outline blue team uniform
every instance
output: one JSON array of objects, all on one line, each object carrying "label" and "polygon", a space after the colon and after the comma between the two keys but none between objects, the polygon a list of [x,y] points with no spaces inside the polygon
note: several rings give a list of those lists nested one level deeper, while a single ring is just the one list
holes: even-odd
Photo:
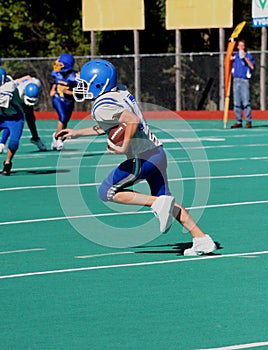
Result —
[{"label": "blue team uniform", "polygon": [[109,133],[110,129],[119,124],[120,115],[124,110],[128,110],[139,116],[140,122],[137,130],[130,144],[127,155],[127,160],[122,163],[112,171],[102,183],[99,189],[99,196],[104,201],[112,200],[113,196],[119,191],[143,180],[146,180],[150,188],[151,194],[155,196],[167,195],[171,195],[168,185],[167,174],[166,175],[167,162],[166,155],[163,149],[162,144],[150,130],[138,105],[133,96],[126,90],[118,89],[115,91],[108,92],[98,97],[94,102],[92,109],[92,113],[93,117],[102,129]]},{"label": "blue team uniform", "polygon": [[22,108],[19,93],[15,83],[9,76],[8,81],[0,87],[0,130],[9,130],[10,136],[9,140],[8,147],[13,153],[18,149],[19,145],[19,141],[22,134],[24,123],[24,112]]},{"label": "blue team uniform", "polygon": [[74,99],[72,95],[63,94],[60,89],[60,85],[69,90],[73,90],[77,83],[75,79],[77,74],[75,71],[71,71],[67,76],[64,75],[60,72],[56,72],[53,70],[51,74],[54,79],[54,84],[56,84],[56,92],[52,99],[53,106],[56,110],[58,114],[59,118],[62,123],[66,125],[70,119],[74,108]]},{"label": "blue team uniform", "polygon": [[[35,98],[36,102],[29,104],[25,98],[25,90],[27,86],[28,85],[34,83],[39,90],[41,89],[41,83],[39,79],[32,77],[29,78],[27,75],[27,77],[15,81],[19,94],[21,101],[21,105],[25,114],[25,119],[31,132],[32,136],[32,140],[36,141],[40,140],[36,127],[36,119],[34,113],[34,107],[33,107],[38,101],[38,97]],[[2,136],[1,141],[2,144],[5,144],[9,136],[9,129],[5,129]]]}]

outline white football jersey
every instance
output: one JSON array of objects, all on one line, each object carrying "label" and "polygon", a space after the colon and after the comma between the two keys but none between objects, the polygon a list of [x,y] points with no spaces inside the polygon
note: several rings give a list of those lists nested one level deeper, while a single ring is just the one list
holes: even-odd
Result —
[{"label": "white football jersey", "polygon": [[15,83],[11,77],[7,75],[7,82],[1,86],[0,87],[0,115],[6,117],[13,116],[18,114],[18,110],[19,108],[24,115],[22,108],[18,90]]},{"label": "white football jersey", "polygon": [[28,84],[33,83],[39,87],[40,89],[41,87],[41,83],[39,79],[32,77],[30,78],[26,78],[20,81],[16,81],[16,84],[19,91],[20,99],[21,97],[22,101],[23,103],[24,93],[25,89]]},{"label": "white football jersey", "polygon": [[140,118],[140,122],[137,131],[132,140],[128,152],[129,156],[137,155],[146,151],[162,145],[161,141],[151,132],[139,106],[132,94],[127,90],[122,90],[121,88],[106,93],[98,97],[94,102],[92,109],[92,116],[103,130],[108,134],[111,129],[119,124],[118,120],[124,110],[129,110]]}]

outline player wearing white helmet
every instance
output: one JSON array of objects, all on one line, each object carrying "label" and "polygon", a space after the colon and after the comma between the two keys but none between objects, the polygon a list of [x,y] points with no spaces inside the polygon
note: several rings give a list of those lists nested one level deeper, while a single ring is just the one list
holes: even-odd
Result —
[{"label": "player wearing white helmet", "polygon": [[[81,102],[88,99],[94,101],[92,108],[92,116],[98,125],[80,130],[65,129],[57,134],[66,138],[74,138],[82,136],[94,136],[108,133],[114,127],[122,123],[126,124],[124,140],[121,146],[116,146],[107,139],[112,153],[126,154],[127,160],[122,163],[111,172],[102,183],[99,189],[99,196],[104,201],[111,201],[124,204],[144,205],[151,208],[160,221],[160,232],[167,232],[172,224],[173,216],[178,221],[191,233],[193,240],[193,247],[184,251],[184,255],[198,255],[210,253],[216,249],[216,245],[209,235],[205,234],[182,205],[178,204],[170,193],[166,171],[167,165],[166,155],[163,149],[162,144],[150,130],[138,105],[131,93],[117,85],[117,73],[114,66],[106,60],[92,60],[83,66],[77,79],[78,84],[74,91],[74,97],[76,101]],[[140,193],[126,189],[141,180],[146,180],[149,185],[151,191],[150,195]]]},{"label": "player wearing white helmet", "polygon": [[9,134],[10,134],[7,153],[6,159],[4,162],[4,167],[1,174],[5,176],[9,176],[11,171],[12,165],[12,160],[19,146],[19,141],[22,134],[23,127],[24,123],[24,112],[21,103],[18,90],[15,83],[11,77],[7,75],[4,69],[0,67],[0,130],[8,130]]},{"label": "player wearing white helmet", "polygon": [[[40,151],[46,151],[46,146],[40,138],[36,126],[36,118],[34,112],[34,106],[36,106],[39,100],[40,93],[41,89],[41,84],[40,80],[36,78],[28,75],[15,79],[15,80],[19,93],[27,124],[30,130],[32,136],[30,141],[37,146]],[[4,130],[0,144],[0,152],[3,148],[9,136],[8,130]]]}]

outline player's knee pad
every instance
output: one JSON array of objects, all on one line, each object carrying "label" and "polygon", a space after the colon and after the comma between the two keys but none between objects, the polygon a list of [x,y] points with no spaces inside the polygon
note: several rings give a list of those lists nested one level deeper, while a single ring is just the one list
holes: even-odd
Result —
[{"label": "player's knee pad", "polygon": [[107,195],[107,191],[101,186],[98,190],[98,194],[101,200],[105,202],[108,201]]},{"label": "player's knee pad", "polygon": [[104,181],[100,187],[98,191],[99,196],[102,201],[113,201],[113,198],[116,193],[117,193],[117,189],[116,186],[107,186]]},{"label": "player's knee pad", "polygon": [[14,152],[18,149],[19,143],[19,141],[14,140],[10,140],[8,144],[8,148],[13,152]]}]

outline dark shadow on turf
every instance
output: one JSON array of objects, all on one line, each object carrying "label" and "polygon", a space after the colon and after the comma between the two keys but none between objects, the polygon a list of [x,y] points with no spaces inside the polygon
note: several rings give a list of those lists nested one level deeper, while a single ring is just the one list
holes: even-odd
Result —
[{"label": "dark shadow on turf", "polygon": [[49,150],[43,150],[45,151],[38,150],[34,150],[26,153],[29,154],[36,154],[45,153],[49,153]]},{"label": "dark shadow on turf", "polygon": [[[84,158],[98,156],[104,156],[109,155],[109,154],[102,151],[98,152],[94,152],[82,154],[81,157]],[[78,151],[74,149],[72,150],[65,150],[66,154],[65,155],[63,151],[61,151],[61,157],[64,158],[73,159],[71,158],[75,158],[78,156],[75,154],[70,155],[66,152],[71,151],[71,152],[76,151]],[[78,152],[77,154],[79,154]]]},{"label": "dark shadow on turf", "polygon": [[[187,242],[185,243],[179,243],[163,245],[147,246],[134,247],[136,248],[134,249],[146,249],[144,250],[137,251],[134,253],[141,254],[174,254],[178,256],[183,256],[184,251],[187,249],[192,247],[192,242]],[[217,246],[217,250],[223,249],[220,244],[219,242],[215,242],[216,246]],[[164,249],[160,250],[156,249],[152,249],[148,250],[147,248],[160,248],[162,247],[167,247],[165,248],[171,247],[168,249]],[[217,253],[213,252],[214,253],[205,254],[209,256],[219,255],[221,254]]]},{"label": "dark shadow on turf", "polygon": [[109,156],[107,155],[111,156],[111,154],[107,152],[103,151],[98,151],[100,152],[94,152],[83,154],[83,157],[89,157],[102,155],[100,156]]},{"label": "dark shadow on turf", "polygon": [[[61,154],[63,153],[81,151],[78,149],[63,149],[60,151],[53,150],[49,149],[45,150],[47,151],[35,150],[32,151],[26,153],[28,154],[40,154],[44,153],[49,154]],[[66,156],[68,156],[67,154]]]},{"label": "dark shadow on turf", "polygon": [[13,171],[12,170],[11,175],[26,175],[30,174],[37,175],[44,175],[60,173],[66,173],[71,171],[69,170],[63,169],[59,170],[53,169],[51,170],[23,170]]}]

